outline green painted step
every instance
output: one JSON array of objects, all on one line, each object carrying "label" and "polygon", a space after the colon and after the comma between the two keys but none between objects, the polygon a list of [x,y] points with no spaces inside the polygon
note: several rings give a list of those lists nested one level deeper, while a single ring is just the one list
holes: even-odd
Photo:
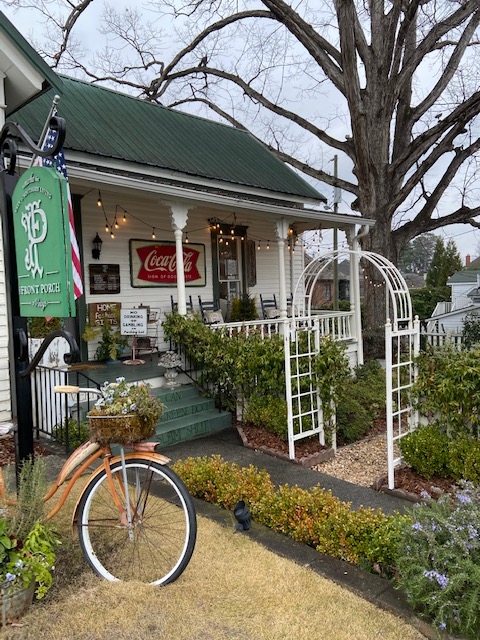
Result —
[{"label": "green painted step", "polygon": [[152,439],[158,441],[160,447],[167,447],[180,442],[186,441],[225,429],[231,426],[232,420],[230,412],[216,410],[213,399],[202,397],[196,387],[192,385],[184,385],[173,390],[163,387],[152,389],[153,393],[165,404],[165,409],[157,425],[156,432]]},{"label": "green painted step", "polygon": [[152,439],[157,441],[161,447],[167,447],[175,444],[179,442],[184,442],[226,429],[231,426],[231,415],[229,412],[214,410],[204,412],[185,418],[170,421],[166,423],[159,422],[157,425],[157,430]]}]

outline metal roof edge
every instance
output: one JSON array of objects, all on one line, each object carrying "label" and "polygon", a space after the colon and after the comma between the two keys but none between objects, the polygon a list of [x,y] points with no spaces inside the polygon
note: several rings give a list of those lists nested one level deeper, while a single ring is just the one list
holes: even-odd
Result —
[{"label": "metal roof edge", "polygon": [[134,189],[159,195],[166,201],[176,198],[197,205],[199,201],[208,204],[229,207],[233,209],[242,209],[316,221],[320,223],[330,222],[333,226],[342,225],[358,225],[371,226],[375,225],[375,220],[347,214],[325,212],[295,207],[283,206],[214,193],[181,187],[174,185],[153,182],[111,173],[107,173],[89,168],[69,165],[68,170],[70,178],[82,179],[92,183]]},{"label": "metal roof edge", "polygon": [[59,75],[54,72],[45,61],[16,28],[10,20],[9,20],[2,11],[0,11],[0,30],[22,53],[40,74],[44,76],[47,84],[42,91],[47,91],[50,87],[56,91],[61,92],[62,86],[62,81]]}]

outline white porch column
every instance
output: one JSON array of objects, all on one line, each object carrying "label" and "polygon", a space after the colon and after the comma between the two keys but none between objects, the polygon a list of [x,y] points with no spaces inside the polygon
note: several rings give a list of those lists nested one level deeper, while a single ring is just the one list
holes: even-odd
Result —
[{"label": "white porch column", "polygon": [[276,220],[276,231],[278,250],[279,274],[279,302],[280,318],[286,318],[287,316],[286,276],[285,253],[285,248],[288,238],[289,223],[283,218]]},{"label": "white porch column", "polygon": [[[353,314],[354,333],[357,344],[357,364],[360,365],[364,364],[362,327],[361,316],[360,291],[360,271],[359,267],[360,257],[358,253],[352,253],[350,261],[350,303]],[[350,228],[347,235],[350,249],[355,252],[358,252],[360,248],[359,243],[359,238],[365,235],[368,232],[369,226],[363,226],[357,235],[354,227]]]},{"label": "white porch column", "polygon": [[177,283],[177,293],[178,313],[183,316],[186,315],[186,300],[185,279],[183,253],[183,230],[187,223],[189,207],[187,205],[179,203],[168,203],[171,215],[171,222],[174,233],[176,248],[176,261]]}]

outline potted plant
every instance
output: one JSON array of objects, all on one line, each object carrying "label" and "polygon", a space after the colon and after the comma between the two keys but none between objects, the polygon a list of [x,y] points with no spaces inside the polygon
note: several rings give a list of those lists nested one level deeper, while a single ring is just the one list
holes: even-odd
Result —
[{"label": "potted plant", "polygon": [[118,377],[114,383],[106,382],[101,387],[103,397],[96,401],[93,407],[88,413],[91,440],[102,443],[114,442],[126,444],[143,440],[151,436],[155,431],[156,424],[163,411],[164,407],[160,400],[150,393],[151,385],[143,383],[127,383],[124,377]]},{"label": "potted plant", "polygon": [[59,542],[54,533],[43,521],[43,498],[46,487],[46,463],[41,458],[34,463],[30,460],[23,464],[18,481],[18,497],[15,503],[6,502],[1,510],[0,525],[0,593],[2,617],[2,624],[5,625],[7,620],[18,617],[31,604],[34,594],[40,599],[44,596],[53,583],[53,571],[55,560],[55,551]]},{"label": "potted plant", "polygon": [[113,323],[109,318],[105,317],[103,325],[98,326],[87,324],[82,337],[86,342],[98,340],[98,346],[95,353],[95,359],[99,361],[117,361],[119,357],[123,352],[128,343],[127,338],[121,335],[119,325]]}]

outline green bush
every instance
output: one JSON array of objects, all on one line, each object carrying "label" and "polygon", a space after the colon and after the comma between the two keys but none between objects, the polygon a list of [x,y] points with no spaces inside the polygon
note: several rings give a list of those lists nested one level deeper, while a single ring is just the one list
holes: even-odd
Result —
[{"label": "green bush", "polygon": [[336,413],[337,422],[336,427],[339,438],[346,443],[353,442],[363,437],[372,425],[373,421],[384,410],[386,398],[386,387],[385,372],[376,360],[371,360],[362,365],[356,367],[352,378],[340,387]]},{"label": "green bush", "polygon": [[463,473],[463,478],[466,480],[471,482],[475,485],[480,485],[480,441],[475,439],[472,443],[466,454]]},{"label": "green bush", "polygon": [[347,395],[346,390],[342,394],[336,409],[336,428],[337,436],[341,442],[346,444],[357,441],[363,437],[372,425],[372,419],[370,413],[364,408],[355,395],[355,390],[352,384],[351,393]]},{"label": "green bush", "polygon": [[436,475],[447,477],[451,474],[448,463],[449,455],[449,439],[446,433],[442,431],[438,425],[429,425],[418,429],[406,435],[399,440],[400,449],[404,459],[412,468],[426,478],[430,478]]},{"label": "green bush", "polygon": [[447,428],[449,435],[453,437],[461,433],[471,433],[478,436],[480,425],[480,396],[478,392],[480,385],[480,350],[475,348],[459,352],[450,345],[441,348],[429,349],[417,358],[418,377],[411,391],[414,402],[423,415],[430,419],[440,420]]},{"label": "green bush", "polygon": [[231,322],[249,321],[258,319],[258,314],[256,306],[255,298],[252,298],[247,292],[239,298],[232,299],[232,304],[230,318]]},{"label": "green bush", "polygon": [[397,549],[397,568],[399,572],[399,583],[407,595],[409,602],[418,610],[431,618],[439,629],[468,640],[477,640],[479,636],[480,620],[480,488],[475,488],[466,482],[454,497],[444,493],[437,501],[431,500],[417,507],[414,511],[415,521],[405,524]]},{"label": "green bush", "polygon": [[352,510],[349,503],[344,503],[327,491],[318,486],[308,490],[295,486],[283,485],[276,490],[267,472],[251,466],[245,468],[225,462],[218,456],[191,458],[174,463],[173,468],[185,483],[190,493],[197,497],[232,510],[237,500],[244,500],[249,507],[253,519],[298,541],[313,547],[319,551],[355,564],[367,566],[380,573],[391,573],[397,541],[396,536],[400,522],[406,520],[404,516],[386,516],[382,511],[363,508]]},{"label": "green bush", "polygon": [[448,464],[451,475],[457,480],[464,478],[465,470],[465,464],[468,453],[473,448],[476,441],[474,437],[467,434],[463,434],[455,438],[449,440],[448,447]]},{"label": "green bush", "polygon": [[284,441],[288,439],[287,416],[287,404],[284,398],[270,395],[255,395],[250,398],[243,415],[244,420],[253,424],[258,427],[264,428],[276,434]]}]

